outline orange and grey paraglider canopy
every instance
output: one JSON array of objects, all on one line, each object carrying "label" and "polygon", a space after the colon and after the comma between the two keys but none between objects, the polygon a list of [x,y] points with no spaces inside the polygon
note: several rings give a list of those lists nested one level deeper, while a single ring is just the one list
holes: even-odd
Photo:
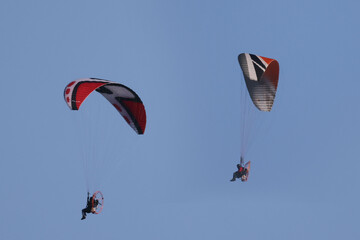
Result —
[{"label": "orange and grey paraglider canopy", "polygon": [[238,56],[239,62],[244,75],[244,76],[248,91],[253,102],[258,109],[262,111],[270,112],[272,108],[275,97],[276,94],[279,76],[279,63],[274,59],[267,58],[252,54],[243,53]]}]

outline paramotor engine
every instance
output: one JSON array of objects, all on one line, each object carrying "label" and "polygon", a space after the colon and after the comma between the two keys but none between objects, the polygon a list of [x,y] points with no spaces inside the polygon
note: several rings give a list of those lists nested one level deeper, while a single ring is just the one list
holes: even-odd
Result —
[{"label": "paramotor engine", "polygon": [[97,191],[93,194],[92,199],[92,206],[91,212],[95,214],[99,214],[102,210],[104,205],[104,199],[103,194],[99,191]]}]

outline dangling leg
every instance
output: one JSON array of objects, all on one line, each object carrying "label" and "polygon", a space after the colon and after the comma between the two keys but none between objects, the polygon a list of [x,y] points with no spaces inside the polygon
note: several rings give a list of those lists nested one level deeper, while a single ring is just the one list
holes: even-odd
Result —
[{"label": "dangling leg", "polygon": [[86,208],[85,208],[83,209],[82,210],[82,216],[81,220],[84,220],[86,217]]},{"label": "dangling leg", "polygon": [[233,174],[233,178],[229,181],[235,181],[237,176],[237,172],[234,172]]},{"label": "dangling leg", "polygon": [[235,178],[240,178],[241,176],[240,172],[237,171],[233,173],[233,178],[229,181],[234,181],[237,179]]}]

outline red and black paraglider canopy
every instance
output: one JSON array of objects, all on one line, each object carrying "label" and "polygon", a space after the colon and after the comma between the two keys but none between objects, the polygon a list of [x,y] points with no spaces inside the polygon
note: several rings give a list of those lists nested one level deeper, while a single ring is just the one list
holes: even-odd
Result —
[{"label": "red and black paraglider canopy", "polygon": [[143,103],[137,94],[132,90],[124,85],[106,80],[94,78],[87,78],[74,81],[70,83],[65,87],[64,96],[66,102],[70,109],[74,110],[78,110],[84,101],[92,92],[96,91],[103,95],[118,111],[129,125],[139,134],[144,134],[146,123],[146,112]]}]

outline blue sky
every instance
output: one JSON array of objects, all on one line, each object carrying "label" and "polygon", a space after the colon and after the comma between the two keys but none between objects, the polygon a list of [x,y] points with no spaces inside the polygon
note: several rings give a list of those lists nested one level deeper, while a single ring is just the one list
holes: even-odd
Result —
[{"label": "blue sky", "polygon": [[[288,1],[77,1],[5,1],[0,6],[0,62],[2,78],[0,92],[1,121],[0,128],[0,183],[3,207],[0,217],[0,239],[217,239],[359,239],[359,202],[358,153],[359,139],[358,82],[359,30],[358,1]],[[85,137],[79,137],[79,126],[89,127],[77,114],[69,110],[63,99],[63,89],[70,81],[86,77],[98,77],[122,83],[136,91],[145,104],[148,120],[144,136],[137,136],[114,109],[106,106],[107,102],[93,95],[84,104],[84,111],[97,104],[104,105],[96,133],[101,129],[107,131],[96,144],[103,166],[95,166],[90,178],[94,190],[101,190],[106,198],[103,213],[80,222],[81,210],[86,204],[86,181],[83,156]],[[265,132],[259,132],[247,157],[253,163],[248,183],[228,182],[239,158],[240,130],[240,86],[243,76],[236,58],[242,51],[277,59],[280,64],[280,79],[273,111],[266,118],[270,125]]]}]

